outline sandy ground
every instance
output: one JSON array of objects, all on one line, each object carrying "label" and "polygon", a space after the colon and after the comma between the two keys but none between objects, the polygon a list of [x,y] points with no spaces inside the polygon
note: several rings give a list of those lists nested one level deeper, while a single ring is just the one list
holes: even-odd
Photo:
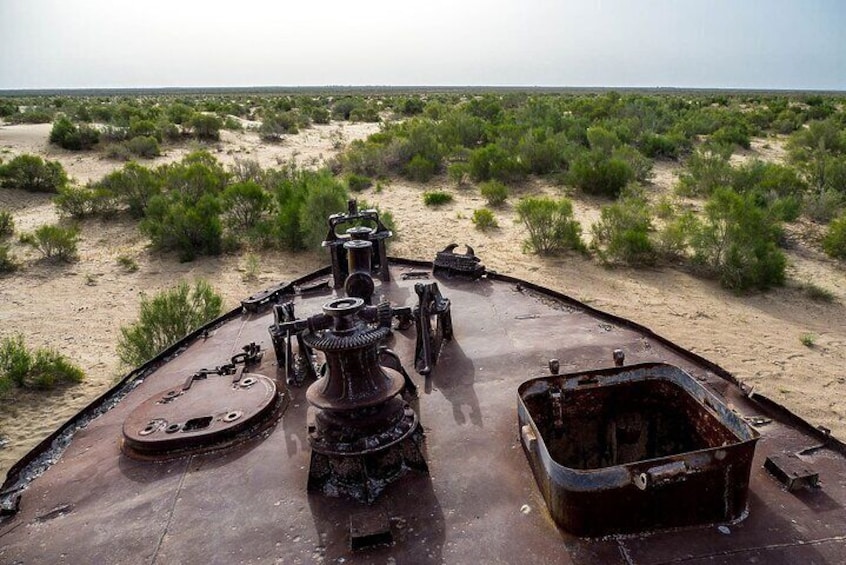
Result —
[{"label": "sandy ground", "polygon": [[[601,309],[627,317],[712,360],[814,424],[828,426],[839,438],[846,438],[846,268],[822,255],[814,246],[813,226],[791,226],[789,281],[785,287],[763,294],[741,297],[679,269],[610,269],[580,256],[546,259],[522,253],[523,228],[515,222],[510,203],[495,211],[500,228],[484,233],[477,231],[469,218],[484,202],[476,189],[457,189],[441,178],[424,185],[397,180],[379,190],[369,189],[360,195],[395,215],[401,236],[391,244],[391,255],[428,259],[449,243],[471,244],[488,268],[553,288]],[[328,262],[321,254],[261,253],[258,280],[245,281],[245,257],[204,258],[188,264],[151,254],[133,222],[83,222],[79,262],[69,266],[45,265],[30,251],[14,243],[14,252],[26,263],[22,272],[0,279],[0,337],[20,332],[31,346],[51,345],[81,365],[88,375],[85,383],[48,394],[20,393],[0,408],[0,436],[8,442],[0,452],[0,473],[4,472],[25,452],[115,382],[123,374],[114,350],[119,327],[135,320],[140,294],[157,292],[179,279],[207,278],[223,294],[228,309],[256,290],[306,273]],[[252,132],[226,133],[212,151],[227,165],[237,158],[253,159],[268,167],[294,158],[301,164],[316,165],[336,154],[338,142],[362,138],[378,128],[371,124],[335,124],[311,128],[276,145],[265,145]],[[0,126],[0,153],[4,158],[24,152],[38,153],[61,161],[71,176],[81,182],[99,177],[121,165],[93,154],[74,154],[47,145],[48,125]],[[0,208],[12,210],[19,233],[57,219],[49,197],[0,189]],[[678,163],[658,162],[648,193],[656,198],[672,189],[679,171]],[[781,139],[759,140],[735,159],[761,158],[775,161],[784,157]],[[576,211],[587,232],[603,201],[577,198]],[[426,208],[422,202],[422,192],[436,188],[452,192],[455,201],[439,208]],[[837,296],[834,304],[815,303],[806,297],[799,285],[811,281]],[[561,188],[537,180],[528,182],[515,194],[560,194]],[[139,271],[128,273],[115,262],[120,254],[136,259]],[[156,163],[180,159],[192,146],[169,149]],[[814,346],[806,347],[799,339],[806,334],[814,336]]]}]

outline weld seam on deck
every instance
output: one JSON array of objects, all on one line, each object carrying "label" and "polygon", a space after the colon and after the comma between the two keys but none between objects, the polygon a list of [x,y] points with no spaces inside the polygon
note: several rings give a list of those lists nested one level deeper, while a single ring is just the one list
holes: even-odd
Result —
[{"label": "weld seam on deck", "polygon": [[660,562],[656,565],[687,562],[685,561],[700,560],[715,557],[727,556],[760,551],[768,551],[787,548],[822,545],[833,542],[846,542],[846,535],[832,537],[806,541],[800,540],[798,541],[745,548],[741,548],[714,553],[676,558],[669,561]]},{"label": "weld seam on deck", "polygon": [[170,509],[168,513],[168,518],[150,561],[151,565],[155,565],[164,539],[169,530],[175,511],[175,507],[178,501],[183,485],[191,466],[194,457],[193,455],[189,455],[184,469],[172,501]]}]

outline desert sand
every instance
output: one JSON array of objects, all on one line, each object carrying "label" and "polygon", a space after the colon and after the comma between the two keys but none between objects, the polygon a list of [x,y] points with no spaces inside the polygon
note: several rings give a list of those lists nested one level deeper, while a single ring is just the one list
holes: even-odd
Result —
[{"label": "desert sand", "polygon": [[[550,259],[523,253],[521,243],[526,235],[509,204],[495,211],[500,228],[487,233],[477,232],[470,219],[474,210],[485,205],[476,188],[457,189],[441,177],[425,185],[399,180],[384,183],[383,190],[368,189],[360,196],[394,214],[400,236],[391,244],[390,255],[429,260],[448,243],[471,244],[488,268],[558,290],[592,306],[646,325],[661,335],[721,365],[757,391],[785,405],[810,422],[830,428],[835,436],[846,440],[846,268],[818,251],[819,228],[807,223],[788,226],[788,285],[762,294],[739,296],[721,288],[717,282],[699,278],[680,268],[666,267],[651,269],[607,268],[596,260],[573,255]],[[135,222],[88,220],[81,224],[80,260],[72,265],[45,264],[15,240],[11,245],[25,268],[10,276],[0,277],[0,337],[21,333],[30,346],[52,346],[81,366],[88,375],[84,383],[51,393],[19,392],[0,407],[0,437],[7,442],[0,450],[0,474],[46,436],[117,381],[125,372],[114,353],[120,327],[136,319],[140,297],[170,287],[179,279],[206,278],[224,297],[227,310],[257,290],[307,273],[329,262],[321,253],[260,252],[258,276],[247,281],[244,255],[227,255],[180,264],[175,257],[151,253]],[[304,166],[318,166],[337,153],[342,144],[377,131],[378,124],[334,124],[309,128],[274,145],[264,144],[254,132],[222,132],[222,142],[207,147],[226,165],[249,158],[268,168],[293,159]],[[0,125],[0,156],[6,159],[21,153],[35,153],[59,161],[78,183],[96,180],[122,164],[101,158],[97,153],[70,153],[47,144],[50,125]],[[58,219],[50,196],[0,189],[0,208],[12,211],[18,234]],[[671,192],[682,165],[658,161],[647,193],[652,198]],[[783,159],[781,139],[755,140],[751,148],[732,159]],[[586,234],[603,201],[575,196],[575,207]],[[421,193],[435,188],[452,192],[455,201],[437,208],[424,207]],[[525,194],[561,194],[563,188],[531,179],[510,200]],[[834,303],[813,302],[800,287],[809,281],[835,294]],[[177,160],[198,146],[185,143],[146,165]],[[132,257],[140,268],[129,274],[115,260],[122,255]],[[799,337],[813,334],[814,346],[804,346]],[[452,314],[460,317],[460,304]]]}]

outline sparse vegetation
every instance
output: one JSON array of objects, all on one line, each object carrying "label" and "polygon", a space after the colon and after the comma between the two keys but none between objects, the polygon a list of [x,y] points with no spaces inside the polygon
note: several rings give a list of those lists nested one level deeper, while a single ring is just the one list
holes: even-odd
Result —
[{"label": "sparse vegetation", "polygon": [[32,233],[22,234],[20,238],[21,242],[31,246],[38,250],[47,260],[55,260],[63,262],[74,262],[77,258],[77,246],[79,235],[77,228],[73,227],[65,227],[57,225],[42,225]]},{"label": "sparse vegetation", "polygon": [[0,185],[4,188],[18,189],[33,192],[40,192],[55,193],[67,183],[67,176],[59,161],[46,161],[37,156],[25,154],[14,158],[7,163],[0,165]]},{"label": "sparse vegetation", "polygon": [[486,208],[475,209],[471,221],[479,231],[487,231],[498,227],[498,223],[495,216],[492,211]]},{"label": "sparse vegetation", "polygon": [[526,250],[542,255],[553,255],[565,250],[585,251],[586,247],[581,238],[581,226],[573,217],[573,210],[572,203],[569,199],[563,198],[556,200],[549,198],[538,198],[531,197],[521,199],[518,203],[516,209],[518,220],[523,223],[529,233],[529,237],[524,244]]},{"label": "sparse vegetation", "polygon": [[19,264],[15,256],[11,253],[10,246],[4,243],[0,243],[0,274],[6,274],[14,272],[19,269]]},{"label": "sparse vegetation", "polygon": [[14,234],[14,220],[11,213],[6,210],[0,210],[0,239],[6,238]]},{"label": "sparse vegetation", "polygon": [[650,265],[656,261],[656,249],[649,233],[653,231],[651,215],[647,201],[631,196],[601,208],[601,219],[592,226],[593,239],[592,247],[604,262],[619,262],[631,265]]},{"label": "sparse vegetation", "polygon": [[811,348],[815,346],[816,342],[816,336],[811,333],[805,333],[800,336],[800,342],[806,347]]},{"label": "sparse vegetation", "polygon": [[128,273],[132,273],[138,271],[139,266],[136,260],[126,255],[119,255],[116,260],[117,264],[125,271]]},{"label": "sparse vegetation", "polygon": [[837,219],[831,222],[822,243],[824,251],[830,256],[837,259],[846,259],[846,214],[843,214]]},{"label": "sparse vegetation", "polygon": [[718,276],[722,285],[733,290],[765,289],[784,282],[786,258],[777,245],[779,227],[755,202],[752,195],[740,195],[730,189],[718,188],[706,204],[704,221],[693,238],[696,261]]},{"label": "sparse vegetation", "polygon": [[54,122],[49,138],[50,143],[55,144],[65,149],[74,150],[88,150],[98,143],[99,139],[99,132],[92,127],[86,124],[76,125],[67,116],[62,116]]},{"label": "sparse vegetation", "polygon": [[450,193],[442,191],[428,191],[423,193],[423,201],[426,206],[440,206],[452,202],[454,199]]},{"label": "sparse vegetation", "polygon": [[198,279],[192,287],[183,282],[150,298],[142,298],[137,321],[121,328],[117,351],[119,358],[126,366],[138,366],[151,359],[160,352],[198,328],[218,317],[222,310],[222,299],[207,282]]},{"label": "sparse vegetation", "polygon": [[503,205],[508,197],[509,193],[509,190],[507,186],[501,182],[496,180],[481,182],[479,186],[481,195],[485,198],[488,205],[493,207],[497,207]]},{"label": "sparse vegetation", "polygon": [[65,357],[54,350],[47,348],[29,349],[25,344],[22,336],[18,334],[14,336],[4,338],[0,343],[0,393],[5,392],[14,386],[25,388],[43,390],[50,389],[58,385],[76,383],[81,382],[84,378],[84,372]]}]

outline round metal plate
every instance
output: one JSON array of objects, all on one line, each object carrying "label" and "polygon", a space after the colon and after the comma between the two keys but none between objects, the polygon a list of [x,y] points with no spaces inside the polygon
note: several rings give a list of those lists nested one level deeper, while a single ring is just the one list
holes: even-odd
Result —
[{"label": "round metal plate", "polygon": [[212,375],[194,380],[186,391],[184,385],[160,392],[139,405],[126,419],[123,426],[123,449],[128,455],[143,458],[164,458],[217,448],[239,439],[245,439],[263,428],[263,424],[271,423],[281,407],[281,399],[273,380],[260,374],[243,373],[237,382],[233,382],[233,376]]}]

